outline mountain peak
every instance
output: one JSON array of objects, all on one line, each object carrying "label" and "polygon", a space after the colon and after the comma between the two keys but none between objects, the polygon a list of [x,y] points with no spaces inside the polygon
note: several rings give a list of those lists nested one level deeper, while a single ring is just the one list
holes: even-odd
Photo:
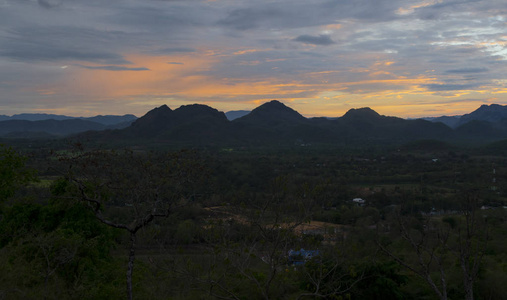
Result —
[{"label": "mountain peak", "polygon": [[265,103],[258,107],[258,108],[265,107],[263,108],[278,109],[284,109],[288,108],[286,105],[281,102],[277,100],[272,100],[270,101]]},{"label": "mountain peak", "polygon": [[476,120],[492,122],[497,122],[503,119],[507,119],[507,106],[496,104],[491,104],[489,105],[483,104],[476,110],[468,114],[462,116],[459,121],[459,125],[462,125],[473,120]]},{"label": "mountain peak", "polygon": [[377,112],[372,109],[368,107],[363,107],[365,108],[351,109],[341,118],[350,119],[366,118],[370,119],[375,118],[379,118],[380,116]]},{"label": "mountain peak", "polygon": [[158,127],[163,127],[165,122],[170,119],[173,112],[166,104],[161,106],[153,109],[148,112],[143,116],[134,121],[131,126],[135,128],[149,128],[154,130]]},{"label": "mountain peak", "polygon": [[175,110],[173,111],[176,113],[184,115],[188,114],[190,115],[194,115],[198,114],[199,115],[203,114],[212,115],[222,115],[223,113],[209,106],[201,104],[192,104],[188,105],[185,105],[181,106]]},{"label": "mountain peak", "polygon": [[189,121],[203,120],[206,119],[208,123],[209,121],[213,122],[226,123],[228,122],[227,118],[224,113],[216,109],[206,105],[200,104],[192,104],[190,105],[184,105],[174,110],[173,119],[173,123],[185,123]]},{"label": "mountain peak", "polygon": [[282,103],[282,102],[276,100],[272,100],[272,101],[267,102],[256,108],[252,111],[252,113],[257,114],[261,113],[263,114],[267,113],[272,114],[279,114],[287,116],[291,116],[295,118],[304,119],[306,119],[296,111]]},{"label": "mountain peak", "polygon": [[277,100],[272,100],[261,105],[253,110],[247,115],[243,117],[237,119],[237,121],[243,122],[256,123],[263,123],[266,125],[273,125],[282,123],[287,122],[299,122],[306,121],[306,118],[300,114],[296,111]]},{"label": "mountain peak", "polygon": [[163,105],[155,108],[149,111],[145,114],[145,116],[154,115],[161,115],[168,114],[173,111],[165,104]]}]

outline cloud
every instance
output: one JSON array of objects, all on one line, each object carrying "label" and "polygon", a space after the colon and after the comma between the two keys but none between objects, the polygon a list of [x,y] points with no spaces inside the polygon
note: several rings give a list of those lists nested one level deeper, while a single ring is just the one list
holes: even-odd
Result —
[{"label": "cloud", "polygon": [[330,12],[340,19],[353,19],[360,20],[364,22],[375,22],[392,21],[398,19],[399,17],[396,13],[400,6],[406,2],[398,0],[356,0],[352,1],[346,0],[330,0],[323,5],[322,9]]},{"label": "cloud", "polygon": [[306,43],[304,44],[322,45],[327,46],[325,45],[330,45],[335,43],[330,37],[329,35],[321,35],[317,36],[307,35],[301,35],[292,40],[299,42]]},{"label": "cloud", "polygon": [[391,21],[401,17],[396,14],[397,10],[403,2],[399,0],[356,0],[352,1],[348,0],[329,0],[305,1],[292,0],[294,1],[255,1],[245,2],[250,5],[231,9],[227,14],[218,21],[218,25],[237,30],[244,31],[261,28],[276,29],[291,29],[318,26],[326,26],[342,20],[360,20],[363,22],[382,22],[387,20]]},{"label": "cloud", "polygon": [[419,7],[414,10],[415,14],[416,15],[411,17],[417,17],[424,20],[440,20],[456,14],[456,12],[464,12],[462,11],[470,12],[472,16],[477,16],[481,15],[488,16],[499,14],[506,14],[505,2],[502,0],[490,0],[486,1],[478,0],[450,0],[448,1],[434,1],[434,4]]},{"label": "cloud", "polygon": [[267,22],[270,20],[279,18],[283,16],[283,10],[271,7],[266,8],[250,8],[236,9],[232,11],[223,19],[218,22],[218,24],[224,26],[233,28],[239,30],[244,30],[253,29],[259,27],[263,22]]},{"label": "cloud", "polygon": [[453,91],[466,90],[470,90],[478,87],[478,84],[427,84],[421,86],[431,91]]},{"label": "cloud", "polygon": [[168,48],[164,48],[151,51],[148,53],[155,55],[165,55],[177,53],[193,53],[197,51],[196,49],[188,47],[170,47]]},{"label": "cloud", "polygon": [[46,8],[53,8],[59,6],[63,3],[63,0],[37,0],[38,4],[43,7]]},{"label": "cloud", "polygon": [[133,28],[137,30],[142,29],[148,30],[153,33],[158,32],[162,32],[176,34],[183,34],[182,29],[205,26],[209,24],[210,12],[208,8],[207,12],[202,5],[198,5],[192,0],[190,4],[184,1],[171,1],[167,3],[162,2],[158,3],[152,3],[144,1],[140,1],[131,6],[123,7],[117,10],[111,15],[104,16],[103,22],[115,23]]},{"label": "cloud", "polygon": [[[345,101],[351,105],[369,106],[377,102],[390,103],[393,108],[403,98],[417,108],[421,102],[444,103],[449,98],[466,100],[496,97],[492,93],[506,92],[507,55],[505,51],[505,17],[507,9],[503,0],[474,1],[462,0],[313,0],[236,0],[232,1],[182,0],[2,0],[6,4],[0,7],[0,98],[24,103],[18,107],[42,106],[37,90],[57,90],[44,100],[60,98],[63,106],[68,105],[65,99],[76,98],[76,107],[86,105],[93,106],[106,100],[125,108],[142,95],[146,105],[156,106],[170,89],[172,94],[168,101],[211,101],[233,103],[238,110],[245,102],[267,98],[302,99],[319,104],[323,112],[326,105]],[[60,69],[64,64],[75,68]],[[324,100],[318,93],[330,96]]]},{"label": "cloud", "polygon": [[6,57],[20,61],[84,61],[105,64],[132,64],[120,54],[114,51],[121,45],[114,41],[127,35],[118,31],[102,32],[94,29],[73,27],[55,26],[41,26],[39,27],[22,27],[9,30],[7,35],[0,35],[0,56]]},{"label": "cloud", "polygon": [[127,60],[121,55],[114,53],[95,51],[83,51],[75,49],[70,50],[68,49],[55,49],[48,47],[41,47],[37,49],[24,47],[16,49],[5,49],[0,50],[0,56],[7,57],[21,61],[68,61],[66,60],[85,61],[98,63],[121,64],[131,64],[131,62]]},{"label": "cloud", "polygon": [[88,69],[94,70],[98,70],[117,71],[146,71],[150,70],[150,69],[143,67],[134,68],[118,66],[88,66],[77,64],[76,63],[77,66]]},{"label": "cloud", "polygon": [[458,74],[465,73],[481,73],[489,71],[489,69],[487,68],[462,68],[460,69],[455,69],[447,70],[446,73],[454,73]]}]

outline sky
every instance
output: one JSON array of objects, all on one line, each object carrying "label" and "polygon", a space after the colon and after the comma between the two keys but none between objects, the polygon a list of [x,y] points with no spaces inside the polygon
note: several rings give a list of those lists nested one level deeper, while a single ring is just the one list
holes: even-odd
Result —
[{"label": "sky", "polygon": [[47,113],[81,116],[133,114],[141,116],[151,109],[165,104],[172,108],[195,103],[205,104],[222,111],[249,110],[275,98],[308,117],[318,116],[339,117],[351,108],[370,107],[381,114],[409,118],[470,113],[483,104],[507,104],[507,1],[501,0],[206,0],[0,0],[0,114],[9,115],[20,113]]}]

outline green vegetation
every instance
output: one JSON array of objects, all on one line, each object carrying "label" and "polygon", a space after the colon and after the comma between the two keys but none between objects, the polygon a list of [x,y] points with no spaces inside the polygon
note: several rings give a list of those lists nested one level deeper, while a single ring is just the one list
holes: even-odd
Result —
[{"label": "green vegetation", "polygon": [[[507,211],[507,159],[502,155],[495,155],[490,147],[483,152],[477,149],[449,148],[445,144],[424,141],[397,148],[313,148],[309,147],[257,149],[237,148],[166,151],[86,149],[81,145],[48,151],[42,147],[1,147],[0,256],[0,298],[12,299],[408,299],[502,299],[507,291],[503,282],[507,281]],[[291,250],[318,250],[318,255],[300,259],[301,264],[292,264],[287,253]]]}]

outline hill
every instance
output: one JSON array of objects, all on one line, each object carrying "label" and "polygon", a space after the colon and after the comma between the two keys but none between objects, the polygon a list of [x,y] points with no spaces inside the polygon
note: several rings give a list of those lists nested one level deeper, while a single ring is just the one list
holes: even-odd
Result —
[{"label": "hill", "polygon": [[229,121],[231,121],[244,116],[250,113],[251,111],[242,110],[239,110],[235,111],[229,111],[225,113],[226,116]]},{"label": "hill", "polygon": [[[128,120],[124,123],[106,125],[81,119],[33,121],[24,121],[16,120],[0,121],[0,136],[10,136],[43,137],[44,134],[52,136],[63,136],[77,133],[76,139],[84,139],[101,143],[114,143],[124,145],[165,145],[206,146],[210,145],[231,146],[263,146],[328,145],[363,146],[386,145],[400,145],[419,140],[437,140],[447,143],[488,143],[507,138],[507,119],[503,118],[504,106],[498,105],[482,106],[477,110],[460,118],[468,118],[475,119],[453,129],[440,122],[433,122],[421,119],[411,120],[381,115],[370,108],[351,109],[341,117],[331,119],[327,118],[306,118],[298,112],[279,101],[273,100],[259,106],[249,113],[230,121],[224,113],[208,106],[199,104],[185,105],[173,110],[165,105],[153,109],[130,124],[129,116],[115,116],[115,121]],[[111,120],[111,116],[97,116],[93,120]],[[481,118],[486,120],[474,120]]]},{"label": "hill", "polygon": [[179,142],[195,142],[200,144],[208,142],[213,143],[217,141],[222,141],[227,135],[227,131],[229,123],[224,113],[205,105],[194,104],[182,106],[173,111],[165,105],[161,106],[150,111],[145,115],[137,120],[128,128],[124,129],[124,134],[130,138],[139,139],[155,139],[170,142],[178,141]]},{"label": "hill", "polygon": [[[272,146],[287,145],[336,144],[345,145],[366,145],[374,143],[387,144],[399,144],[420,139],[445,139],[452,138],[453,130],[440,123],[434,123],[423,120],[408,120],[380,115],[370,108],[351,109],[342,117],[334,119],[320,118],[306,118],[293,109],[278,101],[274,100],[261,105],[242,117],[229,121],[224,113],[205,105],[186,105],[174,110],[165,105],[155,108],[137,120],[128,128],[121,130],[104,133],[91,133],[98,139],[104,141],[114,140],[123,143],[127,140],[133,143],[156,144],[215,145]],[[88,134],[86,138],[95,139]]]},{"label": "hill", "polygon": [[457,128],[466,124],[473,121],[483,121],[493,123],[498,123],[507,118],[507,106],[496,104],[492,104],[490,105],[482,105],[476,110],[470,113],[460,116],[445,116],[429,118],[423,118],[426,120],[434,122],[441,122],[452,128]]},{"label": "hill", "polygon": [[44,120],[38,121],[16,120],[12,120],[0,121],[0,136],[18,137],[29,136],[33,136],[27,133],[41,133],[37,136],[43,136],[42,133],[46,133],[50,135],[59,136],[65,136],[90,130],[104,130],[108,127],[102,124],[90,121],[78,119],[67,119],[65,120]]},{"label": "hill", "polygon": [[97,131],[111,129],[122,129],[128,127],[137,117],[130,114],[121,116],[113,115],[100,115],[86,118],[82,117],[73,117],[61,115],[47,114],[18,114],[11,116],[0,115],[0,136],[11,138],[25,138],[30,139],[34,137],[38,139],[70,135],[93,130]]},{"label": "hill", "polygon": [[463,115],[460,119],[458,125],[462,125],[474,120],[479,121],[484,121],[488,122],[495,123],[502,121],[503,119],[507,119],[507,106],[504,106],[496,104],[492,104],[490,105],[482,105],[476,110],[468,114]]}]

